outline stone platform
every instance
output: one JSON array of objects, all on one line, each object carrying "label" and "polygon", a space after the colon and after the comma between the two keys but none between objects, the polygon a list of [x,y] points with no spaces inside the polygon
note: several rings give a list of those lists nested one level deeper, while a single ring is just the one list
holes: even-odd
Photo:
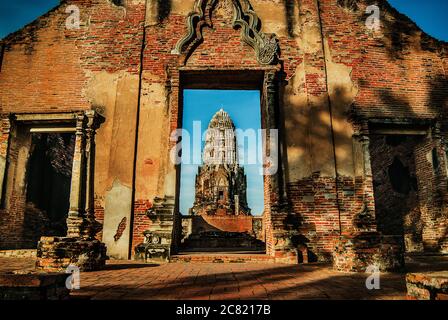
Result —
[{"label": "stone platform", "polygon": [[38,245],[36,268],[38,270],[50,272],[64,272],[69,265],[75,265],[82,271],[91,271],[103,269],[108,258],[106,254],[106,248],[105,244],[97,240],[82,240],[78,238],[64,237],[42,237]]},{"label": "stone platform", "polygon": [[275,261],[273,257],[262,253],[252,252],[237,252],[231,251],[227,252],[223,251],[224,252],[182,252],[179,254],[172,256],[170,262],[199,263],[263,263],[265,264],[274,263]]},{"label": "stone platform", "polygon": [[200,249],[223,248],[233,248],[237,249],[246,250],[256,251],[265,250],[266,246],[265,243],[246,233],[233,232],[215,231],[210,231],[208,232],[203,232],[196,234],[192,234],[186,239],[184,241],[182,248]]},{"label": "stone platform", "polygon": [[361,232],[340,236],[336,242],[333,254],[334,268],[339,271],[346,272],[365,272],[369,266],[377,266],[382,272],[398,271],[403,270],[405,264],[404,251],[404,245],[400,237],[390,236],[384,236],[377,232]]},{"label": "stone platform", "polygon": [[417,273],[407,274],[406,278],[407,290],[407,296],[408,300],[448,300],[448,271],[440,271],[442,272],[421,273]]},{"label": "stone platform", "polygon": [[17,250],[0,250],[0,257],[13,258],[36,258],[37,254],[37,250],[35,249],[21,249]]},{"label": "stone platform", "polygon": [[70,296],[70,292],[66,286],[66,281],[69,275],[62,273],[48,273],[30,272],[16,272],[0,273],[0,300],[67,300]]}]

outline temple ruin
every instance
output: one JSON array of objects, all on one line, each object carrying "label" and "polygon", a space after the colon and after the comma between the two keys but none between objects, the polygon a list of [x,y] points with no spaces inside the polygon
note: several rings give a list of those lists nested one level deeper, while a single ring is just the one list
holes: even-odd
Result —
[{"label": "temple ruin", "polygon": [[[196,202],[191,213],[202,218],[238,217],[245,228],[228,232],[251,232],[254,238],[264,243],[263,256],[271,262],[294,264],[309,261],[331,261],[335,269],[345,271],[364,271],[369,264],[379,264],[384,271],[401,268],[406,254],[448,254],[448,173],[447,150],[448,128],[448,45],[425,34],[416,24],[382,0],[374,1],[380,10],[380,28],[369,28],[367,8],[373,1],[308,0],[292,1],[266,0],[62,0],[58,6],[0,42],[0,249],[37,249],[39,267],[48,270],[58,269],[77,262],[87,271],[103,267],[106,258],[173,261],[181,249],[190,225],[179,213],[179,166],[171,161],[171,151],[181,138],[173,139],[173,131],[182,129],[183,91],[187,89],[247,89],[260,91],[261,128],[277,130],[278,144],[267,144],[266,157],[278,155],[273,175],[265,166],[263,216],[254,222],[244,194],[244,173],[235,162],[234,138],[228,135],[224,151],[231,164],[214,169],[206,163],[198,174]],[[69,5],[79,8],[79,24],[71,25]],[[222,110],[213,121],[233,126]],[[214,156],[207,146],[205,156]]]}]

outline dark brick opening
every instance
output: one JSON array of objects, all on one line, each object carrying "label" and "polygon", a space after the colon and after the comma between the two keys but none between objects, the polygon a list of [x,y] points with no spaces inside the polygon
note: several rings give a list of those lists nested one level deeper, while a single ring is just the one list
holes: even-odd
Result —
[{"label": "dark brick opening", "polygon": [[66,220],[69,209],[70,192],[74,149],[75,145],[75,135],[66,133],[32,133],[31,138],[30,156],[27,164],[26,181],[26,207],[24,221],[24,232],[29,235],[37,242],[41,236],[45,235],[54,236],[65,236],[67,232]]},{"label": "dark brick opening", "polygon": [[422,228],[419,198],[418,177],[418,171],[416,161],[416,151],[418,147],[424,139],[418,136],[396,135],[373,135],[371,139],[370,147],[375,198],[376,216],[378,227],[378,231],[385,235],[398,235],[408,239],[407,244],[407,251],[419,251],[415,248],[421,248],[422,242]]}]

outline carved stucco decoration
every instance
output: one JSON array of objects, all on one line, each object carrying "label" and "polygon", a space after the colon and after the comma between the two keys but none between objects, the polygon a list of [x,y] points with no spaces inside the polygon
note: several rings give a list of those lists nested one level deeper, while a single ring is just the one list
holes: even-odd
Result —
[{"label": "carved stucco decoration", "polygon": [[[269,34],[261,32],[261,21],[248,0],[227,0],[232,2],[234,14],[233,19],[233,28],[241,28],[241,32],[242,40],[254,49],[259,63],[265,65],[269,65],[274,63],[278,57],[279,49],[278,41],[275,34]],[[188,15],[187,19],[188,33],[179,41],[171,53],[180,55],[184,54],[188,55],[195,47],[201,43],[203,39],[202,32],[202,28],[205,26],[212,28],[213,26],[211,19],[212,13],[218,1],[219,0],[197,0],[195,3],[195,10]]]},{"label": "carved stucco decoration", "polygon": [[353,11],[357,11],[358,7],[357,0],[338,0],[338,2],[337,2],[339,6],[345,9]]}]

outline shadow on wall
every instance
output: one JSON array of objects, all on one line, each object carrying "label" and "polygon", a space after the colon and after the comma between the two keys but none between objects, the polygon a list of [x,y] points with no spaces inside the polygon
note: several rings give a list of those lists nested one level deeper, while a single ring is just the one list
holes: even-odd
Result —
[{"label": "shadow on wall", "polygon": [[[301,150],[301,168],[292,168],[286,160],[286,171],[297,170],[301,171],[302,178],[297,181],[291,181],[287,175],[288,198],[292,203],[293,210],[296,214],[294,222],[289,221],[292,230],[299,230],[302,235],[294,238],[293,245],[297,247],[304,245],[308,247],[310,261],[331,261],[331,252],[324,249],[323,243],[328,243],[338,237],[340,232],[336,213],[323,230],[322,226],[318,227],[315,220],[320,218],[321,212],[328,212],[327,205],[337,209],[337,199],[325,199],[323,203],[314,201],[315,196],[324,196],[324,189],[330,186],[335,187],[334,179],[318,171],[313,168],[330,166],[333,159],[333,151],[331,143],[331,124],[328,120],[328,108],[310,106],[307,101],[299,103],[293,100],[295,93],[285,91],[285,97],[291,96],[291,101],[285,100],[287,112],[294,112],[293,116],[283,115],[284,122],[280,124],[287,136],[286,143],[290,149]],[[339,150],[338,157],[338,163],[345,164],[352,162],[351,150],[352,142],[352,133],[347,122],[351,114],[352,94],[345,86],[337,86],[332,89],[332,99],[334,140],[338,146],[350,146]],[[293,81],[299,81],[292,77],[289,81],[289,88],[298,87]],[[362,204],[360,206],[346,209],[357,213],[361,210]],[[325,96],[316,98],[323,103],[327,103]],[[289,157],[288,150],[284,150],[285,158]],[[342,183],[345,177],[341,177],[338,185]],[[296,141],[304,142],[302,146],[298,145]],[[327,154],[330,158],[323,158],[322,154]]]},{"label": "shadow on wall", "polygon": [[[437,120],[446,115],[444,106],[448,104],[448,96],[447,92],[448,84],[448,80],[444,74],[438,74],[427,80],[428,97],[424,106],[428,111],[427,115],[423,115],[413,108],[408,100],[406,95],[398,96],[388,88],[378,89],[377,93],[381,102],[381,106],[376,108],[373,112],[366,112],[368,116],[379,118],[387,118],[420,119],[424,118]],[[439,208],[430,213],[434,219],[440,219],[438,224],[443,227],[443,212],[442,195],[423,197],[419,190],[417,195],[418,199],[409,207],[409,212],[414,212],[414,214],[408,218],[412,220],[418,220],[421,215],[421,207],[434,208]],[[436,184],[429,186],[427,180],[420,178],[419,183],[420,186],[424,185],[424,188],[418,188],[423,190],[431,186],[437,194],[437,188]],[[448,234],[448,227],[445,227],[445,231],[440,234],[445,234],[438,241],[439,251]],[[361,89],[372,90],[369,81],[365,80],[360,83]],[[434,246],[423,242],[425,250],[435,250]],[[431,66],[426,66],[426,74],[431,75]],[[435,168],[428,168],[433,172]],[[428,152],[433,148],[428,147]],[[402,113],[401,117],[396,115]],[[419,145],[425,142],[421,141]],[[428,162],[428,166],[432,165]]]},{"label": "shadow on wall", "polygon": [[[382,5],[386,7],[386,11],[391,12],[392,18],[388,15],[381,20],[384,25],[384,30],[390,30],[390,43],[387,36],[382,41],[390,57],[394,59],[402,59],[405,54],[411,49],[415,38],[419,37],[420,46],[422,50],[436,52],[439,41],[425,33],[410,19],[405,15],[399,12],[386,1],[382,1]],[[401,32],[396,32],[398,30]]]},{"label": "shadow on wall", "polygon": [[295,0],[283,0],[283,3],[285,7],[285,15],[287,27],[288,36],[290,37],[294,37],[294,25],[296,24],[296,20],[294,12],[295,10]]},{"label": "shadow on wall", "polygon": [[171,12],[172,8],[172,0],[157,0],[158,8],[158,19],[159,23],[163,22],[166,18],[168,18]]},{"label": "shadow on wall", "polygon": [[[358,81],[358,96],[363,92],[371,93],[379,103],[371,108],[364,105],[360,105],[353,101],[347,88],[343,86],[334,87],[332,95],[336,101],[332,101],[332,118],[334,126],[334,139],[338,147],[352,145],[352,135],[347,130],[346,124],[348,119],[353,118],[369,119],[368,118],[422,119],[424,117],[434,120],[446,115],[445,106],[448,106],[448,79],[444,73],[434,74],[434,66],[428,63],[424,67],[426,68],[421,77],[423,83],[417,86],[421,90],[422,86],[427,88],[427,99],[418,106],[428,110],[424,115],[408,99],[408,92],[378,86],[370,83],[368,78]],[[286,140],[289,149],[300,149],[294,141],[308,141],[303,148],[301,157],[302,169],[306,167],[305,172],[312,172],[314,162],[319,160],[317,156],[313,161],[313,155],[309,156],[312,152],[312,145],[325,145],[329,139],[328,130],[329,123],[323,116],[315,113],[326,110],[315,111],[305,102],[298,102],[294,96],[298,93],[285,91],[285,97],[291,96],[291,101],[285,100],[286,113],[293,112],[294,116],[282,116],[280,126],[287,135]],[[316,225],[312,220],[306,217],[299,217],[299,228],[304,231],[304,237],[298,242],[315,243],[337,234],[340,231],[335,229],[331,232],[318,232]],[[406,38],[408,31],[391,42],[391,46],[386,46],[386,51],[396,59],[398,52],[406,51],[410,45]],[[338,166],[352,160],[350,153],[338,152]],[[289,82],[288,88],[300,87],[292,82],[299,81],[292,78]],[[361,206],[346,208],[347,211],[354,212],[361,209]],[[314,180],[311,173],[309,178],[303,178],[313,184]],[[290,151],[284,150],[284,158],[288,159]],[[403,81],[403,85],[412,90],[412,85]],[[288,198],[293,200],[294,196],[288,189]],[[302,210],[295,208],[294,211],[298,216]],[[310,203],[306,205],[310,208],[316,204]],[[296,181],[287,181],[288,187],[290,183],[296,183]],[[448,231],[445,226],[445,238]],[[319,179],[319,173],[315,172],[316,176]],[[293,106],[296,111],[291,111]],[[423,36],[422,41],[427,38]],[[287,168],[287,173],[291,170]]]}]

